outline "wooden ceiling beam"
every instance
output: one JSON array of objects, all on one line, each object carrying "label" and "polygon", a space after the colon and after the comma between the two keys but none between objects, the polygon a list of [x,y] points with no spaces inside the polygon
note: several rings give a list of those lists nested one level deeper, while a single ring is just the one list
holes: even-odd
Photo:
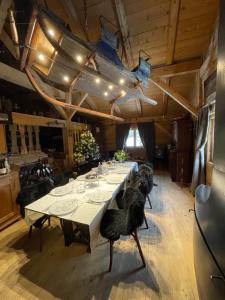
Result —
[{"label": "wooden ceiling beam", "polygon": [[5,30],[3,29],[0,36],[0,39],[10,52],[13,56],[16,60],[17,58],[16,48],[12,40]]},{"label": "wooden ceiling beam", "polygon": [[180,10],[181,0],[171,0],[170,11],[169,22],[169,26],[167,44],[167,62],[166,60],[167,65],[169,65],[173,63],[175,50],[177,34],[177,30],[179,18],[179,14]]},{"label": "wooden ceiling beam", "polygon": [[[185,115],[169,115],[164,117],[162,116],[137,117],[125,118],[123,123],[128,123],[133,124],[149,122],[153,121],[158,122],[167,122],[167,123],[180,118],[183,118],[187,115],[183,114]],[[109,125],[117,124],[116,123],[109,120],[105,120],[101,122],[104,124]]]},{"label": "wooden ceiling beam", "polygon": [[88,39],[88,37],[81,23],[81,21],[77,12],[75,5],[75,0],[74,3],[70,0],[60,0],[69,18],[68,21],[69,19],[68,23],[73,26],[71,26],[69,27],[77,29],[75,30],[77,31],[72,33],[80,35],[84,38]]},{"label": "wooden ceiling beam", "polygon": [[[122,0],[111,0],[114,11],[114,13],[121,35],[122,42],[122,46],[127,64],[129,68],[133,68],[134,66],[134,60],[130,41],[129,34],[129,30],[125,11],[124,4]],[[135,99],[136,104],[138,113],[142,116],[142,107],[141,103],[139,99]],[[115,109],[118,111],[118,108]]]},{"label": "wooden ceiling beam", "polygon": [[[76,100],[76,103],[74,103],[74,101],[73,100],[72,104],[75,104],[78,106],[82,106],[83,103],[88,96],[88,93],[85,93],[80,99],[79,98],[77,102]],[[71,112],[70,111],[69,120],[71,120],[76,113],[77,112],[76,110]]]},{"label": "wooden ceiling beam", "polygon": [[5,23],[6,18],[8,13],[8,9],[9,9],[12,3],[12,0],[0,0],[0,35],[2,31]]},{"label": "wooden ceiling beam", "polygon": [[175,76],[188,74],[195,73],[199,71],[202,65],[202,58],[197,58],[195,59],[189,60],[185,62],[183,62],[172,64],[171,65],[158,67],[151,70],[151,76],[156,77],[171,77]]},{"label": "wooden ceiling beam", "polygon": [[129,33],[124,5],[122,0],[111,0],[111,1],[113,8],[116,21],[121,34],[122,46],[124,53],[125,59],[128,66],[130,68],[134,67],[134,62],[133,57],[130,40],[129,37]]},{"label": "wooden ceiling beam", "polygon": [[173,88],[164,83],[163,82],[156,79],[151,78],[150,81],[160,89],[164,92],[170,97],[178,103],[195,117],[197,117],[198,110],[190,103],[190,101],[181,95]]},{"label": "wooden ceiling beam", "polygon": [[18,85],[28,89],[30,90],[34,90],[34,89],[31,84],[26,75],[26,74],[8,65],[1,62],[0,63],[0,71],[1,69],[0,75],[0,79],[6,80],[7,81]]}]

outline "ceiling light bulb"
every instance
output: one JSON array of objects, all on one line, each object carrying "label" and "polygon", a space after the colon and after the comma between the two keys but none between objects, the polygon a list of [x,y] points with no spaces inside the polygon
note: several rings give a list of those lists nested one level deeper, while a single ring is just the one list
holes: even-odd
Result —
[{"label": "ceiling light bulb", "polygon": [[81,63],[83,59],[81,55],[77,55],[76,58],[76,60],[80,63]]},{"label": "ceiling light bulb", "polygon": [[100,82],[100,78],[96,78],[95,81],[98,85]]},{"label": "ceiling light bulb", "polygon": [[69,77],[68,76],[64,76],[63,79],[65,82],[69,82]]},{"label": "ceiling light bulb", "polygon": [[48,31],[49,35],[51,35],[53,38],[55,35],[55,33],[53,29],[49,29]]},{"label": "ceiling light bulb", "polygon": [[43,62],[44,60],[45,62],[45,57],[41,52],[38,56],[38,59]]},{"label": "ceiling light bulb", "polygon": [[113,85],[109,85],[108,89],[109,88],[111,91],[113,89]]},{"label": "ceiling light bulb", "polygon": [[122,97],[123,96],[127,95],[126,94],[126,93],[123,89],[121,92]]},{"label": "ceiling light bulb", "polygon": [[108,96],[108,92],[104,92],[104,96]]},{"label": "ceiling light bulb", "polygon": [[119,82],[122,86],[125,82],[125,81],[122,77]]}]

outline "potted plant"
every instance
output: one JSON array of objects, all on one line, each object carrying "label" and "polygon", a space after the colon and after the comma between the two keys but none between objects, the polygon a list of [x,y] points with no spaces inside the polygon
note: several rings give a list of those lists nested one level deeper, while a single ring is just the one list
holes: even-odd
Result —
[{"label": "potted plant", "polygon": [[114,155],[114,157],[117,161],[122,162],[126,161],[124,160],[127,159],[127,153],[123,150],[117,150]]}]

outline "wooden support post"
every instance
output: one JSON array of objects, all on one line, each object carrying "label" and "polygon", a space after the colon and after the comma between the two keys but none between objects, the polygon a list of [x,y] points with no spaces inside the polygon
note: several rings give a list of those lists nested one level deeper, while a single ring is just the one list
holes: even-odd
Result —
[{"label": "wooden support post", "polygon": [[19,125],[19,129],[21,142],[21,154],[26,154],[28,153],[26,144],[25,135],[25,126],[23,125]]},{"label": "wooden support post", "polygon": [[10,128],[11,138],[11,145],[12,143],[11,152],[14,154],[18,154],[19,152],[18,146],[17,143],[16,130],[17,132],[17,125],[15,124],[11,125],[10,124],[9,130]]},{"label": "wooden support post", "polygon": [[35,126],[34,129],[35,133],[36,147],[35,148],[36,152],[40,152],[41,150],[39,136],[39,126]]},{"label": "wooden support post", "polygon": [[64,152],[66,156],[66,167],[72,169],[74,161],[73,152],[74,143],[73,134],[74,130],[72,122],[68,121],[66,122],[66,126],[67,127],[63,128],[63,138],[64,148]]},{"label": "wooden support post", "polygon": [[33,138],[32,134],[33,132],[33,127],[31,126],[27,126],[28,135],[29,143],[29,147],[28,145],[29,151],[29,153],[32,153],[34,151]]},{"label": "wooden support post", "polygon": [[6,137],[5,132],[5,126],[2,124],[0,124],[0,142],[1,140],[0,147],[0,154],[4,154],[7,153]]}]

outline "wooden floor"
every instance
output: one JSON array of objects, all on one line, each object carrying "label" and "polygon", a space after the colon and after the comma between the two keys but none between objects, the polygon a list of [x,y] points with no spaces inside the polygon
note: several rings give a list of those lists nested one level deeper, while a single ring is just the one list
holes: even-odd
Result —
[{"label": "wooden floor", "polygon": [[187,189],[181,189],[176,184],[172,183],[166,173],[160,172],[155,177],[155,182],[159,185],[150,193],[154,210],[149,210],[146,202],[146,213],[149,225],[149,230],[139,229],[140,242],[148,265],[145,269],[138,269],[141,263],[135,243],[132,238],[127,237],[115,243],[115,252],[112,273],[106,273],[109,261],[109,244],[101,240],[95,251],[91,254],[86,253],[86,249],[84,245],[75,244],[68,248],[64,247],[62,234],[56,220],[53,220],[52,226],[44,231],[44,248],[41,254],[38,250],[38,236],[35,231],[30,241],[27,235],[28,230],[25,222],[21,220],[0,233],[0,299],[40,299],[44,300],[53,299],[71,299],[75,300],[104,299],[128,300],[139,299],[172,299],[176,300],[189,299],[198,299],[195,278],[193,262],[192,228],[194,218],[193,213],[189,213],[189,208],[193,208],[194,200],[190,195]]}]

